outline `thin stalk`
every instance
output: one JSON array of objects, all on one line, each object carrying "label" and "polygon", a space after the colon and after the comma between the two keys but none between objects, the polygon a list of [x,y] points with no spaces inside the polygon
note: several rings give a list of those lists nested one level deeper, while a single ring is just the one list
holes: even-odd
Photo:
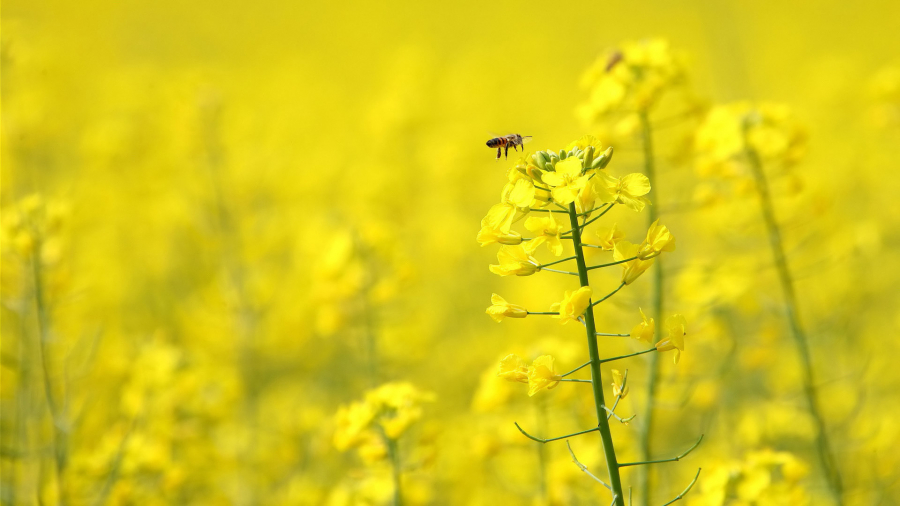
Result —
[{"label": "thin stalk", "polygon": [[637,256],[609,263],[603,264],[587,267],[588,270],[592,270],[616,265],[628,262],[640,258]]},{"label": "thin stalk", "polygon": [[[622,282],[617,288],[602,298],[592,303],[588,306],[588,309],[592,309],[594,305],[595,306],[603,302],[619,291],[623,287],[625,286],[625,282]],[[597,333],[595,332],[592,334],[596,337]]]},{"label": "thin stalk", "polygon": [[606,359],[601,360],[601,363],[609,362],[618,360],[635,356],[656,351],[657,351],[655,347],[650,349],[641,351],[626,355],[614,357]]},{"label": "thin stalk", "polygon": [[766,177],[759,156],[755,151],[748,149],[747,156],[756,180],[756,185],[774,259],[785,303],[786,311],[793,339],[799,352],[802,375],[802,385],[810,413],[817,427],[816,445],[818,456],[830,490],[837,504],[843,505],[843,488],[842,477],[835,461],[822,413],[816,394],[811,355],[807,336],[799,316],[799,306],[786,257],[779,227],[776,220]]},{"label": "thin stalk", "polygon": [[[643,423],[639,424],[639,453],[643,460],[648,460],[651,452],[651,440],[654,420],[653,416],[654,400],[658,384],[659,354],[652,354],[649,360],[645,409],[642,417]],[[652,224],[658,217],[658,205],[660,201],[656,177],[651,126],[647,111],[642,111],[639,115],[641,125],[645,175],[650,179],[653,189],[653,200],[657,205],[648,206],[648,223]],[[652,268],[651,301],[651,310],[658,330],[662,325],[663,319],[663,298],[664,282],[661,261],[656,261],[657,265]],[[649,469],[644,469],[639,473],[638,482],[638,488],[643,506],[649,506],[651,502],[652,483]]]},{"label": "thin stalk", "polygon": [[389,438],[385,436],[385,440],[388,448],[388,452],[392,467],[393,493],[393,506],[402,506],[401,470],[401,466],[398,446],[397,441]]},{"label": "thin stalk", "polygon": [[592,363],[589,361],[580,366],[566,373],[561,375],[561,377],[565,377],[574,373],[581,369],[590,365]]},{"label": "thin stalk", "polygon": [[[593,382],[592,387],[599,430],[609,474],[609,482],[616,506],[625,506],[624,497],[617,459],[609,425],[604,408],[605,404],[601,374],[601,365],[596,333],[594,311],[591,306],[584,314],[588,348],[591,361],[590,367]],[[576,256],[580,286],[590,286],[587,268],[581,243],[581,230],[578,224],[578,218],[574,203],[569,203],[569,216],[572,229],[572,239]]]},{"label": "thin stalk", "polygon": [[59,504],[65,504],[65,495],[63,485],[67,457],[66,452],[66,433],[62,430],[63,422],[59,404],[54,396],[49,367],[48,347],[50,322],[43,289],[43,281],[40,256],[41,246],[41,241],[37,240],[34,244],[31,257],[32,267],[34,297],[37,315],[38,335],[38,342],[37,351],[40,357],[39,364],[41,368],[46,405],[51,418],[53,434],[52,444],[59,497]]},{"label": "thin stalk", "polygon": [[681,454],[675,457],[666,459],[660,459],[656,460],[635,462],[623,463],[618,466],[622,467],[645,465],[660,463],[674,462],[678,461],[682,459],[692,452],[701,443],[704,436],[702,434],[695,443],[687,450]]},{"label": "thin stalk", "polygon": [[[588,225],[599,219],[605,215],[612,208],[615,203],[610,203],[604,207],[607,207],[601,213],[594,217],[588,220],[586,219],[586,215],[584,216],[585,220],[580,226],[583,231],[587,225]],[[569,230],[561,233],[563,234],[560,235],[564,235],[569,233],[573,230]],[[591,211],[595,211],[599,210],[599,208]]]},{"label": "thin stalk", "polygon": [[[547,448],[545,444],[537,445],[539,464],[539,472],[540,490],[541,498],[545,503],[549,503],[547,474],[548,462]],[[541,396],[537,408],[538,427],[542,433],[546,433],[548,427],[547,418],[547,396]]]},{"label": "thin stalk", "polygon": [[570,260],[575,259],[575,256],[571,256],[565,258],[541,265],[540,267],[543,268]]},{"label": "thin stalk", "polygon": [[562,274],[575,275],[579,275],[578,273],[574,272],[557,270],[555,269],[543,268],[543,266],[540,270],[551,272],[559,273]]}]

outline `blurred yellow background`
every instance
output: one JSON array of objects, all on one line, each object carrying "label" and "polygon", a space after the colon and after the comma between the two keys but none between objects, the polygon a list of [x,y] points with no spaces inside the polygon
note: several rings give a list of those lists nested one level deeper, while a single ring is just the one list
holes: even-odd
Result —
[{"label": "blurred yellow background", "polygon": [[[679,242],[666,259],[666,307],[688,316],[687,348],[678,366],[662,355],[653,454],[675,455],[705,433],[704,444],[685,461],[654,467],[653,505],[670,500],[703,468],[686,504],[828,504],[832,501],[814,450],[816,428],[806,411],[800,374],[757,201],[752,191],[720,192],[697,167],[691,147],[707,109],[740,100],[785,103],[806,136],[805,156],[772,189],[812,351],[815,384],[849,504],[900,504],[900,436],[898,274],[900,103],[900,3],[894,2],[518,2],[230,2],[6,0],[2,13],[2,419],[2,504],[391,504],[395,499],[384,447],[342,451],[335,414],[386,381],[410,382],[418,391],[414,421],[399,440],[404,504],[609,504],[606,491],[579,471],[561,442],[541,447],[516,431],[514,420],[556,435],[590,428],[593,408],[587,388],[568,383],[533,397],[496,377],[497,360],[514,351],[528,360],[552,353],[563,371],[586,361],[580,326],[533,318],[495,323],[483,313],[492,293],[541,312],[573,286],[563,275],[502,279],[488,272],[497,248],[480,248],[474,238],[520,153],[498,162],[484,141],[507,132],[534,136],[526,150],[559,149],[590,132],[616,148],[609,169],[619,175],[642,171],[640,139],[575,114],[591,93],[579,83],[589,66],[622,42],[662,36],[685,60],[688,109],[669,101],[654,112],[657,170],[650,199]],[[649,305],[649,279],[640,279],[605,306],[600,317],[606,332],[628,332]],[[646,365],[641,356],[633,361],[623,412],[643,412]],[[641,418],[613,428],[620,454],[634,461]],[[618,208],[614,220],[636,241],[644,235],[646,217]],[[579,438],[579,459],[603,476],[599,440]],[[610,356],[642,349],[629,338],[608,338],[600,346]]]}]

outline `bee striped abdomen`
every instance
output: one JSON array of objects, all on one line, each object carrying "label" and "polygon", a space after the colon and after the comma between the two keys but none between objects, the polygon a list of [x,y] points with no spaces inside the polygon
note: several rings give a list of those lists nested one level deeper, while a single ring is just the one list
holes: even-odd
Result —
[{"label": "bee striped abdomen", "polygon": [[493,148],[500,147],[506,144],[507,140],[506,138],[493,138],[486,142],[488,147]]}]

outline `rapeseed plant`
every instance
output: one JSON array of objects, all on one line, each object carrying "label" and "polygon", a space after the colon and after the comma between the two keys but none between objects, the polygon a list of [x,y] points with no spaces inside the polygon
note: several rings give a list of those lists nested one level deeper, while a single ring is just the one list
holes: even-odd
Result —
[{"label": "rapeseed plant", "polygon": [[782,105],[763,104],[754,106],[746,101],[713,108],[698,129],[695,145],[698,156],[698,170],[705,174],[715,174],[721,179],[750,184],[757,195],[783,299],[785,316],[798,356],[802,392],[810,415],[815,424],[816,451],[818,460],[831,493],[837,504],[843,504],[843,480],[818,395],[812,356],[812,343],[799,312],[800,308],[793,275],[787,257],[781,226],[776,216],[767,167],[777,175],[782,175],[801,159],[805,151],[805,131],[794,121],[788,108]]},{"label": "rapeseed plant", "polygon": [[[553,389],[565,382],[591,384],[598,426],[566,436],[542,438],[531,435],[516,423],[516,427],[527,437],[541,444],[593,432],[599,431],[608,472],[608,483],[591,474],[571,453],[576,464],[610,491],[613,505],[625,506],[625,496],[620,473],[621,468],[678,460],[694,449],[700,441],[683,454],[673,459],[619,463],[608,421],[613,417],[626,424],[635,417],[621,418],[615,411],[620,399],[625,397],[627,374],[613,373],[614,404],[609,408],[604,396],[601,364],[653,352],[675,351],[675,363],[684,349],[685,323],[683,315],[673,315],[666,320],[667,335],[652,348],[623,356],[601,358],[598,337],[612,335],[597,332],[594,307],[610,298],[625,286],[632,283],[655,262],[657,255],[675,250],[675,239],[669,230],[654,220],[642,244],[632,244],[620,238],[613,247],[613,262],[588,266],[582,238],[590,225],[608,213],[617,205],[639,212],[651,203],[644,197],[650,190],[650,181],[642,174],[630,174],[620,178],[608,174],[605,170],[613,155],[612,147],[602,151],[596,138],[587,135],[558,152],[540,151],[519,160],[508,172],[508,182],[501,194],[501,204],[493,206],[482,222],[482,228],[477,237],[483,245],[498,241],[485,241],[484,238],[515,237],[517,245],[501,245],[498,255],[499,265],[490,265],[491,272],[501,276],[531,276],[542,272],[578,276],[579,288],[564,293],[561,301],[552,303],[546,312],[531,311],[494,294],[486,312],[499,323],[505,315],[523,319],[531,315],[548,315],[564,324],[580,322],[586,330],[589,361],[565,373],[560,373],[553,355],[540,355],[529,365],[517,355],[511,354],[500,361],[498,376],[509,381],[527,383],[529,396]],[[589,275],[591,270],[621,265],[622,273],[618,286],[607,294],[595,298]],[[574,255],[544,264],[533,255],[541,244],[548,243],[553,256],[562,256],[561,239],[571,240]],[[525,228],[538,235],[525,238],[511,229],[512,224],[526,217]],[[547,267],[575,260],[577,271],[566,271]],[[567,378],[585,367],[590,367],[590,379]],[[555,219],[557,213],[567,217],[570,229],[564,231]],[[634,337],[642,339],[644,327],[652,329],[653,321],[647,322],[646,317]],[[547,213],[541,217],[530,216],[533,213]],[[603,236],[616,236],[604,230]],[[695,478],[684,492],[693,486]]]},{"label": "rapeseed plant", "polygon": [[[640,140],[644,174],[633,174],[619,180],[607,177],[607,187],[616,189],[628,199],[624,202],[637,212],[650,202],[644,195],[650,194],[649,179],[658,182],[651,117],[665,95],[680,94],[681,111],[677,112],[676,119],[682,119],[695,113],[697,107],[687,95],[684,55],[672,49],[668,41],[659,37],[645,40],[624,42],[619,48],[607,50],[582,77],[582,86],[589,90],[589,99],[580,105],[577,112],[585,124],[597,129],[604,129],[605,137],[616,142],[627,142],[636,137]],[[640,443],[642,458],[648,459],[652,449],[651,442],[654,419],[654,406],[659,378],[658,356],[653,355],[650,359],[645,408],[641,422]],[[652,266],[644,254],[639,255],[635,245],[622,241],[613,247],[615,261],[634,256],[641,257],[630,263],[626,279],[627,285]],[[661,263],[653,271],[650,297],[652,321],[662,322],[665,309],[665,285],[664,272]],[[658,206],[661,201],[658,188],[653,191],[657,206],[650,205],[646,218],[650,228],[647,240],[651,242],[658,222]],[[639,487],[642,504],[650,505],[652,488],[650,470],[642,471]],[[611,245],[614,232],[598,231],[602,244]],[[674,238],[670,246],[674,250]]]}]

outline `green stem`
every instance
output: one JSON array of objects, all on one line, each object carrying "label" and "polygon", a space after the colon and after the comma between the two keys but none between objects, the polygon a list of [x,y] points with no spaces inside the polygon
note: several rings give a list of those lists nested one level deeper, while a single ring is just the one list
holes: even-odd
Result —
[{"label": "green stem", "polygon": [[540,267],[543,268],[563,262],[570,260],[575,259],[575,256],[571,256],[559,260],[544,264],[541,264]]},{"label": "green stem", "polygon": [[[614,504],[618,506],[625,506],[624,496],[620,476],[618,464],[609,424],[604,407],[605,403],[601,375],[601,365],[597,340],[593,307],[584,312],[584,317],[589,353],[591,361],[590,367],[593,382],[592,387],[599,430],[609,474],[609,482],[615,497]],[[583,288],[590,285],[583,250],[581,246],[581,233],[574,203],[569,203],[569,216],[572,229],[572,238],[577,261],[580,284]]]},{"label": "green stem", "polygon": [[[549,503],[548,491],[547,474],[548,461],[547,448],[544,444],[540,444],[537,449],[538,450],[540,479],[540,489],[541,497],[544,503]],[[542,396],[538,402],[538,427],[542,433],[546,433],[548,424],[547,421],[547,396]]]},{"label": "green stem", "polygon": [[656,460],[625,463],[620,464],[620,467],[636,466],[641,465],[646,465],[660,463],[675,462],[680,460],[685,457],[693,451],[702,441],[704,435],[701,435],[695,443],[687,450],[681,454],[673,458]]},{"label": "green stem", "polygon": [[[639,453],[644,460],[648,459],[651,452],[651,440],[654,420],[653,416],[654,400],[658,384],[659,354],[652,354],[648,369],[647,387],[645,407],[639,431]],[[644,168],[645,175],[650,179],[653,189],[653,200],[657,205],[648,206],[648,221],[651,225],[657,219],[659,199],[658,186],[656,177],[651,126],[647,112],[643,110],[639,115],[641,125],[643,142]],[[663,315],[663,288],[664,282],[661,262],[658,261],[653,271],[651,291],[651,310],[658,330],[662,325]],[[644,469],[639,475],[639,481],[638,486],[643,506],[649,506],[651,502],[652,483],[649,469]]]},{"label": "green stem", "polygon": [[657,351],[655,347],[650,349],[641,351],[626,355],[614,357],[606,359],[601,360],[601,363],[604,363],[618,360],[635,356],[652,352]]},{"label": "green stem", "polygon": [[40,356],[39,364],[42,371],[45,398],[52,425],[53,435],[52,444],[59,497],[59,504],[65,504],[63,482],[63,478],[67,460],[66,449],[66,435],[62,428],[63,422],[59,404],[54,396],[49,367],[48,347],[50,322],[43,290],[43,280],[40,255],[42,244],[40,240],[36,240],[32,250],[32,264],[33,284],[38,330],[38,342],[37,351]]},{"label": "green stem", "polygon": [[385,437],[388,449],[388,452],[392,467],[393,491],[393,506],[402,506],[401,470],[401,466],[398,445],[396,440]]},{"label": "green stem", "polygon": [[[625,286],[625,282],[622,282],[616,289],[602,298],[592,303],[588,306],[588,309],[592,308],[608,299],[616,293],[623,287]],[[597,333],[595,332],[592,334],[596,337]]]},{"label": "green stem", "polygon": [[629,258],[609,263],[603,264],[587,267],[587,270],[592,270],[616,265],[628,262],[640,258],[637,256]]},{"label": "green stem", "polygon": [[599,430],[599,427],[597,427],[574,433],[563,436],[545,439],[536,437],[531,435],[525,431],[515,422],[513,423],[519,431],[528,438],[541,443],[545,443],[568,438],[592,432]]},{"label": "green stem", "polygon": [[766,225],[783,295],[792,336],[799,353],[802,373],[802,385],[810,413],[817,427],[816,445],[818,456],[831,492],[838,506],[843,504],[843,487],[841,475],[834,458],[820,406],[816,394],[811,355],[807,336],[801,323],[798,310],[799,306],[785,254],[779,227],[775,218],[774,210],[767,182],[759,155],[749,148],[747,154],[755,179],[763,216]]},{"label": "green stem", "polygon": [[[611,203],[606,205],[604,210],[598,215],[588,220],[586,220],[580,225],[579,225],[582,231],[584,230],[586,226],[601,218],[612,208],[615,203]],[[561,235],[565,235],[573,231],[568,229],[568,231],[562,232]],[[599,209],[595,209],[595,211]]]}]

